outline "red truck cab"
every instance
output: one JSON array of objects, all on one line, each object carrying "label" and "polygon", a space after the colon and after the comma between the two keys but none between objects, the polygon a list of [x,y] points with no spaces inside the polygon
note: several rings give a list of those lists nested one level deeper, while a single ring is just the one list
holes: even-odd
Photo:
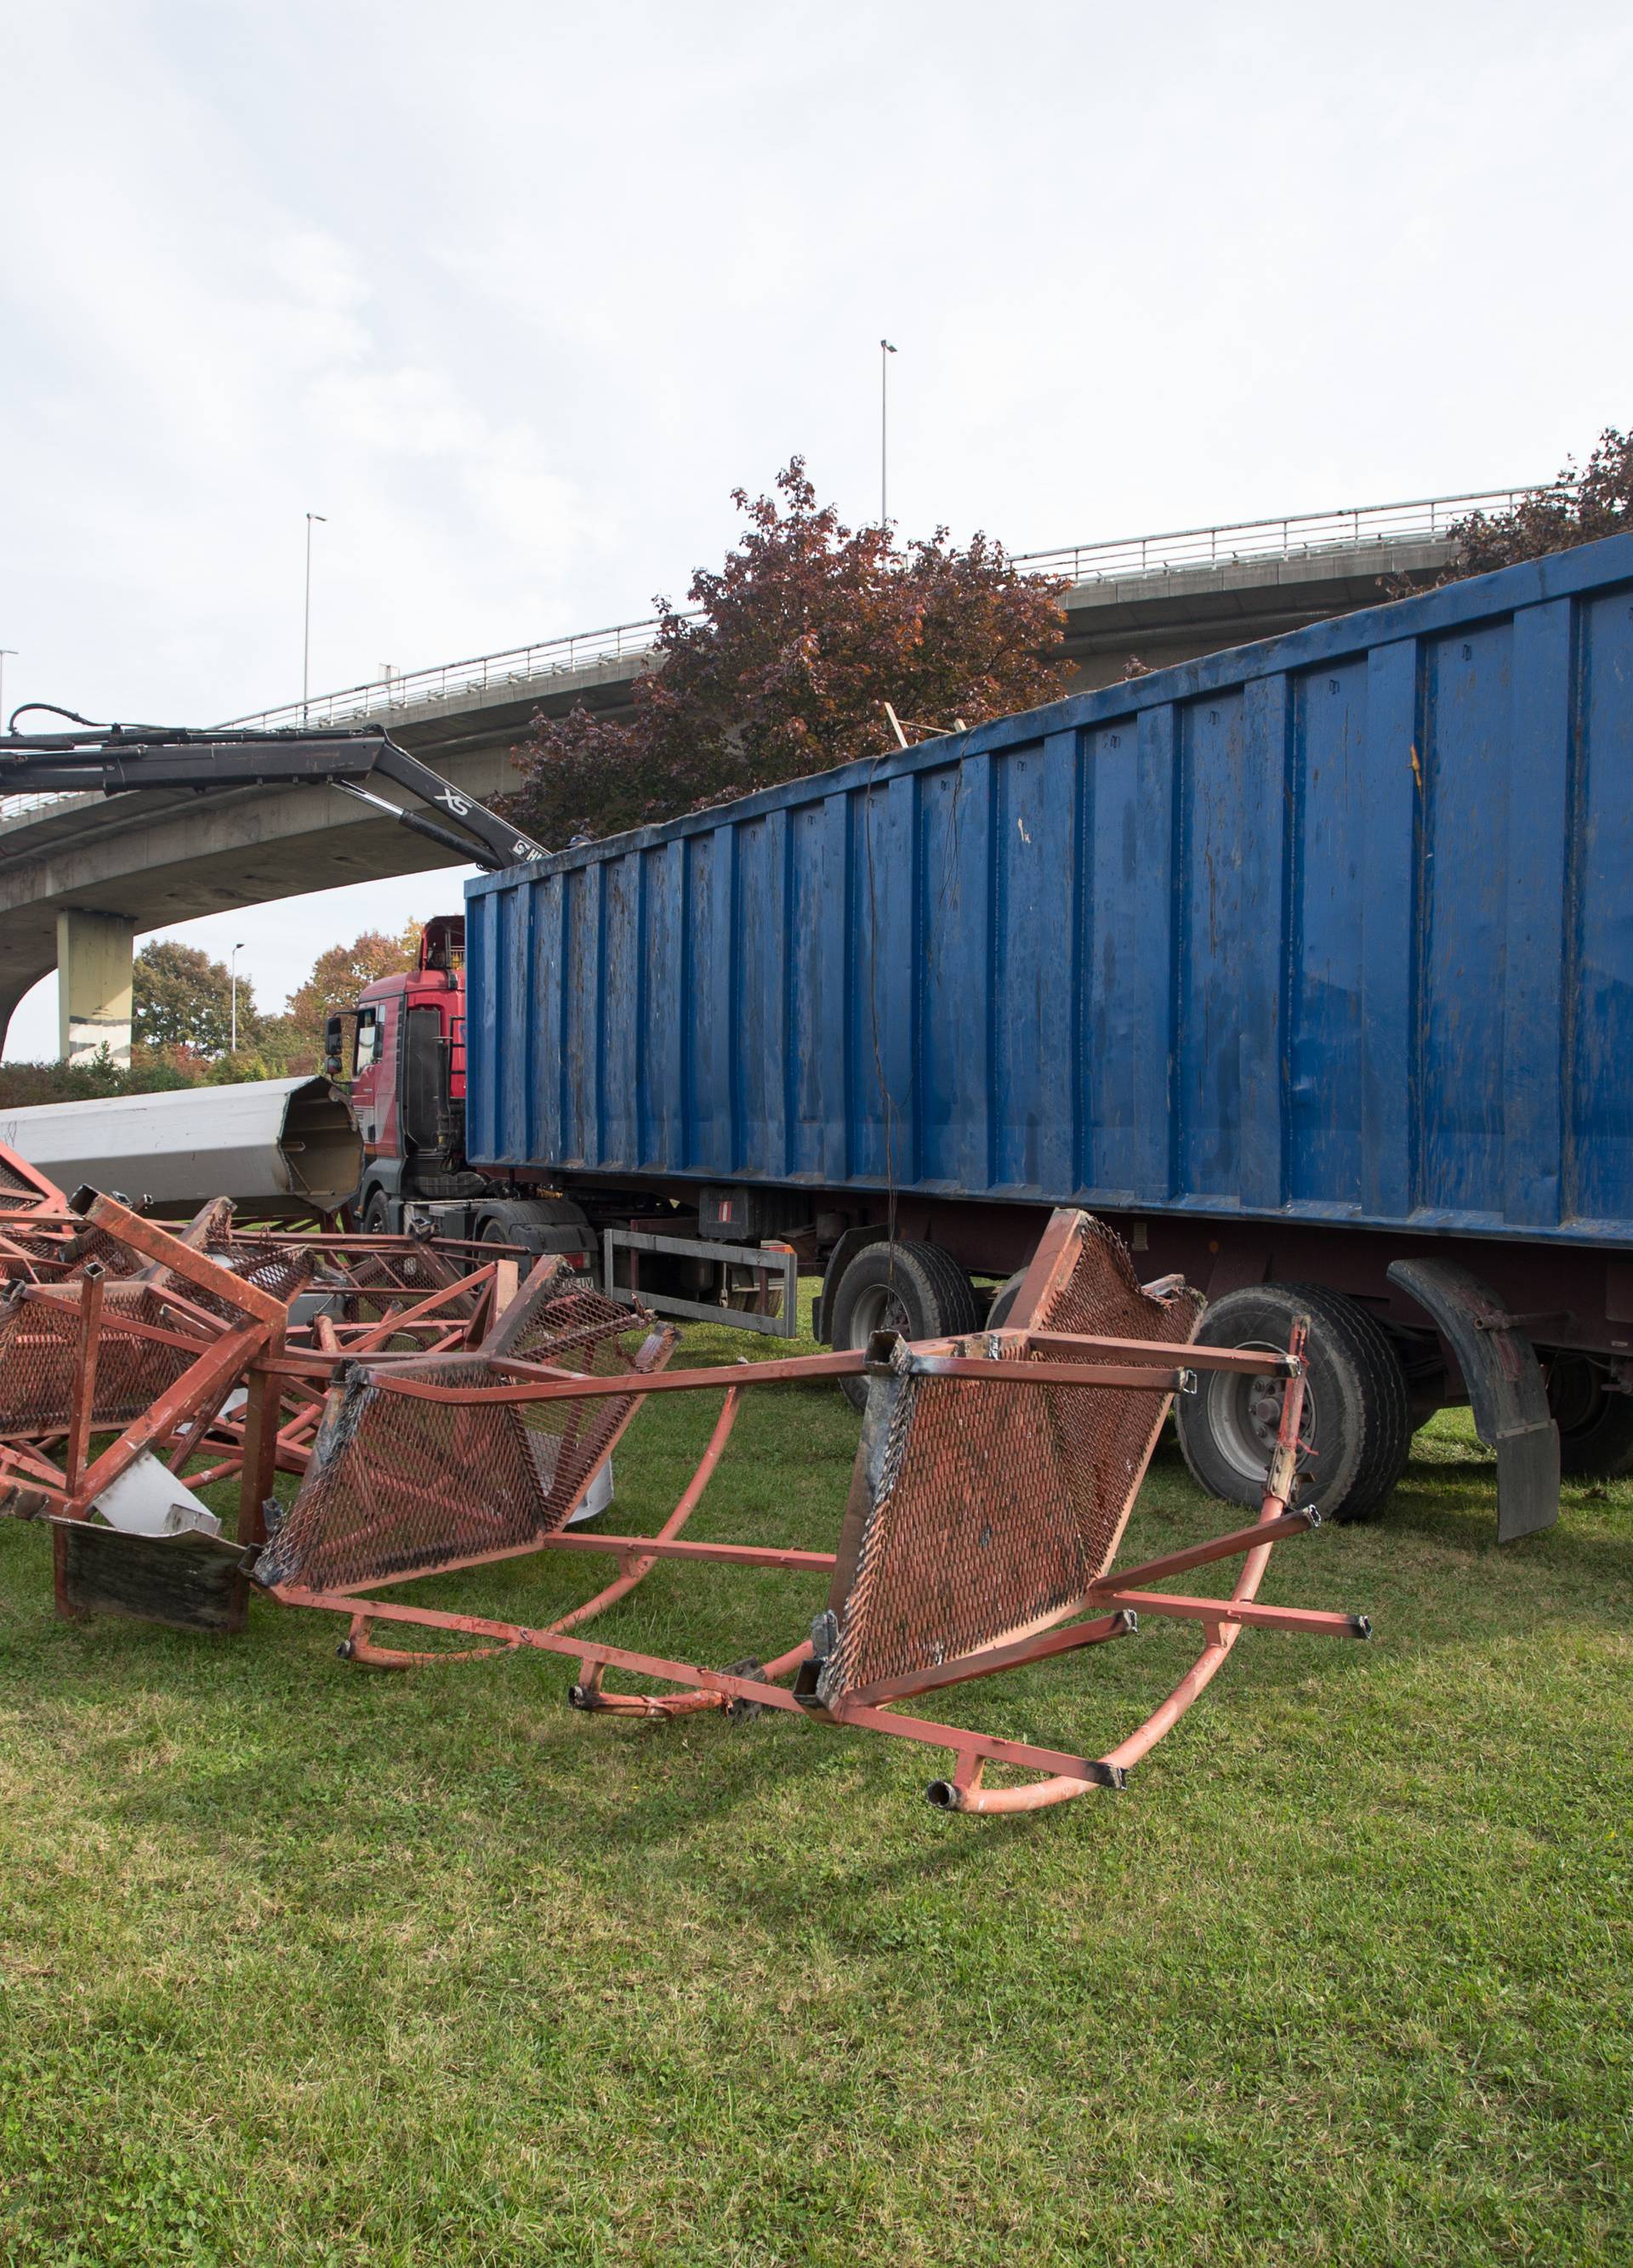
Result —
[{"label": "red truck cab", "polygon": [[415,968],[379,978],[362,991],[355,1006],[330,1015],[326,1029],[327,1066],[330,1076],[347,1082],[365,1145],[365,1167],[355,1209],[370,1233],[397,1232],[417,1221],[447,1236],[473,1238],[563,1255],[587,1267],[595,1241],[581,1208],[554,1192],[542,1193],[471,1170],[464,1155],[466,1070],[463,916],[438,916],[425,924]]},{"label": "red truck cab", "polygon": [[477,1193],[485,1183],[466,1171],[463,1152],[465,1085],[464,1010],[464,924],[462,916],[441,916],[425,924],[415,968],[378,979],[363,990],[355,1007],[330,1015],[326,1044],[331,1075],[350,1081],[352,1105],[363,1136],[366,1162],[359,1206],[366,1226],[397,1226],[403,1204]]},{"label": "red truck cab", "polygon": [[462,1150],[464,1080],[463,917],[444,916],[425,924],[416,968],[378,979],[363,991],[355,1008],[331,1020],[331,1030],[349,1017],[354,1027],[351,1094],[369,1160],[404,1160],[413,1156],[447,1170],[455,1138]]}]

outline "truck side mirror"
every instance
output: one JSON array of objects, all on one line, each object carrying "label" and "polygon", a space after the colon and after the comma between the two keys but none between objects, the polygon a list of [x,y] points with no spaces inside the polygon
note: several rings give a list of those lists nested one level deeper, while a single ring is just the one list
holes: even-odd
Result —
[{"label": "truck side mirror", "polygon": [[342,1018],[338,1015],[331,1015],[325,1023],[325,1050],[323,1068],[326,1075],[337,1080],[344,1079],[344,1071]]}]

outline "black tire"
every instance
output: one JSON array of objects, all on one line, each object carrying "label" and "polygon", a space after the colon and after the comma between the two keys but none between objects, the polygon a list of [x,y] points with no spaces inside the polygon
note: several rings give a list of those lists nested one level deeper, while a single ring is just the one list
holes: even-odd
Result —
[{"label": "black tire", "polygon": [[[1305,1412],[1301,1432],[1312,1453],[1301,1458],[1301,1502],[1312,1503],[1323,1517],[1357,1521],[1374,1514],[1406,1470],[1411,1436],[1411,1411],[1405,1373],[1393,1343],[1368,1311],[1354,1300],[1312,1286],[1267,1284],[1230,1292],[1208,1307],[1198,1335],[1200,1344],[1285,1350],[1293,1317],[1302,1312],[1310,1317]],[[1179,1439],[1186,1463],[1199,1484],[1230,1503],[1259,1504],[1281,1408],[1281,1381],[1200,1373],[1197,1393],[1176,1401]]]},{"label": "black tire", "polygon": [[364,1210],[362,1223],[363,1232],[367,1234],[388,1234],[392,1233],[390,1203],[382,1190],[376,1189],[370,1195]]},{"label": "black tire", "polygon": [[[894,1328],[911,1339],[957,1336],[981,1328],[980,1304],[967,1273],[942,1248],[924,1242],[879,1242],[862,1247],[846,1268],[833,1297],[829,1328],[832,1345],[840,1351],[864,1347],[875,1329]],[[868,1382],[861,1378],[840,1380],[841,1390],[858,1410],[865,1405]]]},{"label": "black tire", "polygon": [[985,1329],[996,1330],[1007,1323],[1026,1273],[1023,1269],[1017,1271],[999,1286],[993,1295],[986,1317]]},{"label": "black tire", "polygon": [[1603,1368],[1586,1356],[1563,1351],[1555,1353],[1548,1361],[1548,1398],[1559,1432],[1561,1473],[1584,1478],[1618,1479],[1633,1471],[1633,1395],[1609,1390]]}]

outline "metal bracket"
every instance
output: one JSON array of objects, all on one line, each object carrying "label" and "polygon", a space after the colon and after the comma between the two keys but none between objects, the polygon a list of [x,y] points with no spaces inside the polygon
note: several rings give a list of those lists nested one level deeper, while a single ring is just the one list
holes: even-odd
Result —
[{"label": "metal bracket", "polygon": [[[640,1306],[654,1312],[789,1338],[798,1334],[798,1256],[791,1247],[775,1241],[756,1247],[608,1227],[603,1233],[603,1288],[607,1297],[620,1303]],[[698,1301],[655,1291],[642,1284],[632,1288],[615,1282],[615,1253],[621,1250],[634,1254],[674,1255],[757,1274],[764,1289],[780,1292],[779,1313],[768,1314],[728,1306],[723,1301]]]},{"label": "metal bracket", "polygon": [[1498,1542],[1504,1543],[1553,1525],[1559,1513],[1560,1445],[1538,1359],[1530,1340],[1497,1295],[1465,1267],[1442,1260],[1401,1260],[1389,1265],[1387,1277],[1424,1307],[1453,1350],[1468,1391],[1478,1435],[1497,1455]]}]

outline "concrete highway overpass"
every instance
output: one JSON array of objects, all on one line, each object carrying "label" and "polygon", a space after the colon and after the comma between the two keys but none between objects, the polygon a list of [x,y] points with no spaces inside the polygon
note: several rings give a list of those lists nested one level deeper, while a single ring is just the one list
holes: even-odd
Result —
[{"label": "concrete highway overpass", "polygon": [[[6,798],[0,804],[0,1031],[27,990],[55,966],[63,967],[63,1053],[128,1043],[129,958],[137,934],[242,905],[458,863],[452,855],[335,789],[248,788],[200,795],[182,790]],[[1024,555],[1027,568],[1066,577],[1068,689],[1086,689],[1119,679],[1132,653],[1154,667],[1265,637],[1381,601],[1380,577],[1427,583],[1453,556],[1445,527],[1475,506],[1505,510],[1521,490],[1239,524]],[[536,712],[564,713],[578,702],[613,716],[627,709],[633,681],[649,664],[654,622],[581,634],[356,688],[231,722],[288,726],[388,718],[395,736],[462,789],[488,802],[515,784],[508,754]]]}]

